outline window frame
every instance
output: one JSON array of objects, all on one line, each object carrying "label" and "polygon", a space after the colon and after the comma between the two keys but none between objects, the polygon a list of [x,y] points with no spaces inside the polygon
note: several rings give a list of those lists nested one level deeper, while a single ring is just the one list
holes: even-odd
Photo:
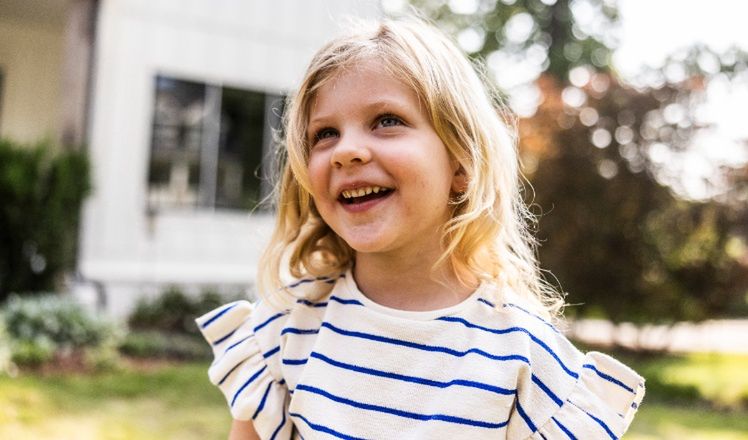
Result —
[{"label": "window frame", "polygon": [[[275,171],[274,154],[275,132],[282,130],[282,115],[285,104],[285,92],[260,88],[214,82],[161,72],[157,72],[153,77],[153,99],[151,107],[150,128],[146,177],[146,211],[151,215],[160,212],[185,211],[239,211],[244,212],[265,211],[269,207],[263,202],[272,193]],[[165,203],[154,199],[151,192],[158,186],[152,179],[152,171],[156,140],[156,131],[159,126],[157,111],[160,80],[189,83],[203,87],[203,118],[200,127],[200,136],[197,166],[198,174],[195,190],[196,196],[194,203],[187,202]],[[260,161],[249,171],[241,163],[243,176],[249,174],[256,177],[259,197],[252,206],[227,206],[218,204],[219,186],[219,164],[222,150],[223,96],[226,89],[261,94],[263,101],[263,105]],[[192,176],[188,176],[188,188],[192,188]],[[240,191],[243,195],[246,189],[243,185]],[[172,167],[174,162],[169,160]],[[184,145],[180,143],[177,148]],[[189,168],[188,173],[193,173]]]}]

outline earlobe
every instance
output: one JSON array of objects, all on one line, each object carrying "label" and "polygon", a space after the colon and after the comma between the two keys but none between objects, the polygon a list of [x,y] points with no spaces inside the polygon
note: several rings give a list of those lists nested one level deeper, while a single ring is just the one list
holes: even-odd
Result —
[{"label": "earlobe", "polygon": [[460,194],[464,193],[467,190],[468,182],[467,174],[462,166],[458,166],[458,167],[454,174],[452,181],[451,189],[453,193]]}]

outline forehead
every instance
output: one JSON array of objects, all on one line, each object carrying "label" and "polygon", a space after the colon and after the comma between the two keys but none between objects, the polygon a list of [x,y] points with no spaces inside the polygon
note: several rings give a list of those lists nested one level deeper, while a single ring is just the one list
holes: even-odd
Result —
[{"label": "forehead", "polygon": [[350,66],[342,67],[323,81],[310,100],[309,115],[310,120],[337,110],[368,106],[374,103],[391,104],[421,108],[420,101],[416,92],[412,87],[399,79],[392,71],[373,60],[367,60]]}]

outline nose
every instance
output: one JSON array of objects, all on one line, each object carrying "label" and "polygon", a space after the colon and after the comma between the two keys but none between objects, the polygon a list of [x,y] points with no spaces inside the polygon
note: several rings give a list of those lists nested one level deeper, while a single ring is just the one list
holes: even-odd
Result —
[{"label": "nose", "polygon": [[336,168],[341,168],[356,165],[362,165],[368,163],[371,159],[371,152],[367,144],[364,136],[360,136],[349,134],[341,137],[337,143],[331,156],[331,165]]}]

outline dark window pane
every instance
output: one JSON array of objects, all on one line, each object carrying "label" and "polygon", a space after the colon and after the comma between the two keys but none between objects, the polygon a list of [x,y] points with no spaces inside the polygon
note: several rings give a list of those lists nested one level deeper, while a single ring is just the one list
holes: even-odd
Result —
[{"label": "dark window pane", "polygon": [[215,86],[163,77],[157,77],[149,175],[149,208],[188,206],[239,209],[253,209],[270,189],[265,177],[270,168],[262,163],[269,155],[274,129],[280,128],[283,97],[253,91]]},{"label": "dark window pane", "polygon": [[221,132],[219,148],[216,207],[248,209],[254,208],[261,199],[261,184],[264,137],[266,132],[265,103],[265,94],[232,88],[224,88],[221,103]]},{"label": "dark window pane", "polygon": [[157,77],[154,115],[151,148],[151,158],[149,166],[149,203],[151,207],[182,206],[194,206],[197,200],[200,166],[200,152],[202,132],[205,116],[205,88],[203,84],[163,77]]}]

